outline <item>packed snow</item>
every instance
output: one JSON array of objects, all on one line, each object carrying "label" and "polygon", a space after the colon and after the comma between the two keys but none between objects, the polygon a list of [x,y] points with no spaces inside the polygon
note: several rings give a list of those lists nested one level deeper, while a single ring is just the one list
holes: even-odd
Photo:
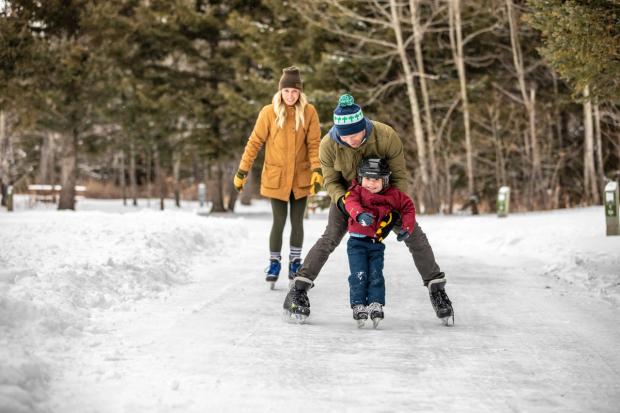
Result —
[{"label": "packed snow", "polygon": [[[249,208],[239,205],[235,214],[208,214],[192,202],[158,211],[158,202],[141,200],[139,209],[114,201],[79,200],[76,212],[56,211],[52,206],[30,206],[25,198],[17,198],[15,213],[0,212],[0,413],[59,412],[354,411],[614,411],[620,403],[620,333],[616,315],[620,301],[620,237],[605,236],[605,218],[602,207],[514,214],[502,219],[492,215],[418,216],[448,281],[447,290],[455,306],[455,326],[445,328],[436,317],[407,250],[391,236],[386,242],[386,318],[377,330],[357,328],[348,307],[347,262],[344,242],[332,255],[309,295],[313,312],[306,325],[284,322],[281,308],[287,285],[285,270],[273,292],[264,281],[271,216],[268,202],[255,200]],[[327,221],[325,211],[312,214],[305,222],[305,252],[321,234]],[[288,264],[285,242],[283,266]]]}]

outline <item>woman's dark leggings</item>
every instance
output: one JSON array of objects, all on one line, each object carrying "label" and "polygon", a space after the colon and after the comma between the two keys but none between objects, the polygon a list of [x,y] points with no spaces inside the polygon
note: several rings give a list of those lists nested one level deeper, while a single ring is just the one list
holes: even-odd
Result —
[{"label": "woman's dark leggings", "polygon": [[273,222],[270,235],[269,243],[271,252],[279,252],[282,248],[282,238],[284,227],[286,222],[288,205],[290,202],[290,219],[291,225],[290,246],[301,248],[303,243],[304,232],[303,227],[303,219],[306,206],[307,196],[296,200],[292,191],[288,202],[272,198],[271,202],[273,217]]}]

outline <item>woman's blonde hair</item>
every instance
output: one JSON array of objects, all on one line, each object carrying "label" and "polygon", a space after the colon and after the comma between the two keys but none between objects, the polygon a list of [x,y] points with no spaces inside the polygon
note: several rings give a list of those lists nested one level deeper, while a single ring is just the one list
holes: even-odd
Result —
[{"label": "woman's blonde hair", "polygon": [[[287,116],[286,105],[282,97],[281,90],[278,90],[273,97],[272,101],[274,110],[276,114],[276,124],[279,128],[283,128]],[[308,102],[305,94],[301,90],[299,97],[295,105],[295,131],[299,130],[300,126],[304,126],[304,114],[305,108]]]}]

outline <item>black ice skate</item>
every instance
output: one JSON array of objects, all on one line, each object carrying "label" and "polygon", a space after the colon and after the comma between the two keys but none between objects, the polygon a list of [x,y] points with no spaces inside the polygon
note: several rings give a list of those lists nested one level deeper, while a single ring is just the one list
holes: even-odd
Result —
[{"label": "black ice skate", "polygon": [[373,328],[377,328],[380,321],[384,319],[384,314],[383,309],[381,304],[377,302],[372,302],[367,308],[367,310],[373,323]]},{"label": "black ice skate", "polygon": [[444,279],[436,279],[429,282],[428,286],[431,303],[436,313],[437,317],[441,319],[444,325],[449,325],[450,316],[452,319],[452,325],[454,325],[454,313],[451,302],[448,297],[444,289],[446,282]]},{"label": "black ice skate", "polygon": [[356,320],[358,328],[362,328],[364,326],[365,322],[368,318],[368,312],[365,306],[360,304],[352,306],[353,315],[353,319]]},{"label": "black ice skate", "polygon": [[306,290],[293,284],[286,297],[283,305],[285,316],[288,319],[294,320],[300,323],[304,323],[310,314],[310,304]]}]

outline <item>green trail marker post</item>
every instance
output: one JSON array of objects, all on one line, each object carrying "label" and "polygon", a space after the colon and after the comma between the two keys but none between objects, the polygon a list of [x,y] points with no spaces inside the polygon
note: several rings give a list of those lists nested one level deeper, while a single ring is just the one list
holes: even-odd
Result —
[{"label": "green trail marker post", "polygon": [[606,236],[620,235],[620,221],[619,198],[618,182],[612,181],[605,186],[605,204],[604,202],[606,221]]},{"label": "green trail marker post", "polygon": [[198,193],[199,205],[201,209],[205,206],[206,198],[206,186],[204,183],[200,183],[199,185],[198,183]]},{"label": "green trail marker post", "polygon": [[506,186],[503,186],[499,188],[497,199],[497,217],[507,217],[509,212],[510,194],[510,187]]}]

